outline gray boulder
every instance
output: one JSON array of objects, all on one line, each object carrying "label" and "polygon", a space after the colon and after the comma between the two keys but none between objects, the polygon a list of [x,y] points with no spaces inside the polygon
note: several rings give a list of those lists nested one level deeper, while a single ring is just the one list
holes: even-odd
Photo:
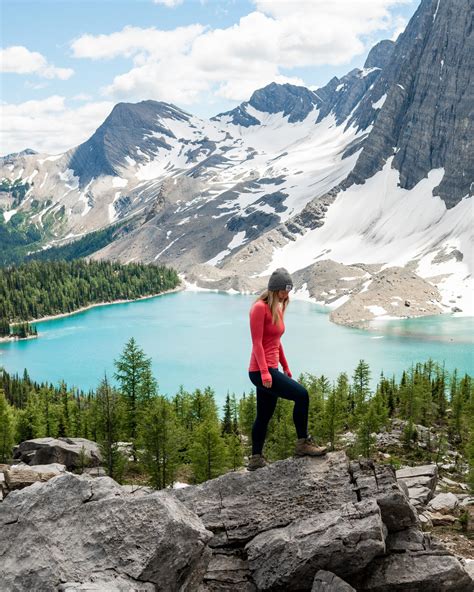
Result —
[{"label": "gray boulder", "polygon": [[85,463],[89,466],[98,466],[101,462],[101,456],[99,448],[95,442],[82,438],[58,438],[45,437],[25,441],[18,445],[14,450],[14,459],[22,461],[30,465],[39,465],[55,463],[63,464],[69,469],[79,468]]},{"label": "gray boulder", "polygon": [[433,497],[436,487],[438,479],[438,469],[436,464],[431,464],[412,467],[407,467],[396,471],[396,478],[399,483],[404,483],[408,488],[408,494],[411,502],[416,508],[421,508],[427,504]]},{"label": "gray boulder", "polygon": [[428,507],[429,512],[438,512],[442,514],[450,514],[457,513],[459,505],[459,501],[456,495],[452,493],[440,493],[429,502]]},{"label": "gray boulder", "polygon": [[356,588],[358,592],[473,592],[474,586],[472,579],[462,566],[458,559],[447,554],[440,554],[427,552],[413,553],[392,553],[389,556],[375,559],[365,572],[351,582]]},{"label": "gray boulder", "polygon": [[45,483],[36,483],[30,487],[10,493],[0,507],[0,556],[2,560],[2,592],[18,592],[26,590],[55,590],[69,582],[71,590],[149,590],[176,591],[195,590],[210,557],[206,546],[212,535],[203,526],[200,520],[173,496],[165,492],[158,492],[145,496],[130,496],[108,476],[94,479],[65,473]]},{"label": "gray boulder", "polygon": [[383,554],[385,550],[384,531],[380,510],[374,498],[368,501],[345,504],[336,510],[314,515],[306,519],[296,521],[285,527],[264,532],[255,537],[246,547],[252,577],[260,590],[282,589],[287,590],[305,590],[319,568],[334,571],[341,576],[349,576],[363,569],[378,555]]},{"label": "gray boulder", "polygon": [[316,574],[311,592],[356,592],[352,587],[340,578],[331,572],[323,570],[319,570]]},{"label": "gray boulder", "polygon": [[400,469],[396,471],[396,475],[397,479],[407,481],[405,480],[410,480],[419,479],[421,485],[426,485],[425,479],[428,478],[430,479],[430,485],[433,489],[436,484],[438,476],[437,464],[430,464],[428,465],[423,465],[412,467],[408,467]]}]

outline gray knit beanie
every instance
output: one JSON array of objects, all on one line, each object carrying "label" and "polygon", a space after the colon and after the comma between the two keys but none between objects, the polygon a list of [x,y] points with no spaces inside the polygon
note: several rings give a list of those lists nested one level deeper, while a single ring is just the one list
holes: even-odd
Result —
[{"label": "gray knit beanie", "polygon": [[274,271],[270,277],[268,284],[268,290],[272,291],[285,290],[290,291],[293,287],[293,282],[291,277],[288,271],[284,268],[279,268]]}]

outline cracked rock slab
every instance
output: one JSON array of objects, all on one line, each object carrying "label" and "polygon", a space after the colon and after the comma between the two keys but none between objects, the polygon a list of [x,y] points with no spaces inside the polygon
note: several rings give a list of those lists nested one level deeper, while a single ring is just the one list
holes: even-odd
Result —
[{"label": "cracked rock slab", "polygon": [[380,507],[383,522],[389,531],[398,531],[418,524],[417,512],[403,490],[396,481],[395,473],[392,467],[385,465],[376,465],[371,461],[351,462],[350,467],[354,488],[360,501],[374,497]]},{"label": "cracked rock slab", "polygon": [[212,547],[224,547],[230,545],[244,545],[262,531],[285,526],[300,518],[337,509],[345,503],[357,501],[351,485],[348,470],[348,461],[344,452],[333,452],[324,457],[316,458],[293,458],[273,463],[266,467],[253,472],[232,472],[194,487],[190,487],[173,491],[174,495],[201,518],[206,528],[214,533],[214,537],[210,543]]},{"label": "cracked rock slab", "polygon": [[343,504],[339,509],[313,515],[305,519],[298,520],[286,527],[269,530],[256,536],[246,547],[249,565],[253,578],[259,590],[303,590],[310,589],[316,573],[320,569],[332,571],[343,577],[357,572],[366,567],[373,558],[385,552],[384,530],[379,507],[375,499],[360,502]]},{"label": "cracked rock slab", "polygon": [[118,586],[119,581],[134,582],[133,586],[117,590],[146,590],[145,584],[152,584],[156,590],[169,592],[195,590],[206,568],[210,556],[206,546],[212,535],[205,529],[201,521],[169,492],[158,492],[141,497],[131,496],[109,477],[93,478],[66,473],[43,483],[38,482],[27,488],[11,492],[0,506],[0,559],[2,566],[2,592],[22,592],[26,590],[57,590],[60,585],[68,582],[92,586],[97,581]]},{"label": "cracked rock slab", "polygon": [[458,559],[450,555],[430,552],[420,553],[412,553],[408,552],[401,554],[392,554],[386,557],[375,559],[361,577],[350,583],[360,592],[474,592],[474,583]]}]

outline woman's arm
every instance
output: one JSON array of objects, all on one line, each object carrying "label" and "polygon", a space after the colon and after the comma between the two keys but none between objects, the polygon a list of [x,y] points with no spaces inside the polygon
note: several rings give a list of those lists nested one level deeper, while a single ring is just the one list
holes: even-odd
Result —
[{"label": "woman's arm", "polygon": [[279,350],[279,360],[285,374],[289,376],[291,379],[292,375],[288,365],[281,342],[280,341]]},{"label": "woman's arm", "polygon": [[268,369],[262,341],[263,337],[265,314],[265,308],[257,303],[252,308],[250,312],[250,328],[253,348],[252,350],[255,356],[261,375],[262,383],[271,381],[272,379]]}]

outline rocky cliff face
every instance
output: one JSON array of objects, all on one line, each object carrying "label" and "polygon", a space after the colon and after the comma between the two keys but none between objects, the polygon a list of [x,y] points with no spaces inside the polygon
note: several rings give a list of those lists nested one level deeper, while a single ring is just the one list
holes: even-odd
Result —
[{"label": "rocky cliff face", "polygon": [[380,110],[354,170],[349,176],[348,183],[361,183],[381,169],[389,157],[394,155],[392,166],[400,172],[400,186],[410,190],[433,169],[444,168],[444,175],[439,185],[433,189],[434,195],[439,195],[450,209],[471,193],[474,176],[472,120],[473,116],[473,104],[474,38],[472,34],[472,3],[468,0],[423,0],[407,27],[397,41],[381,74],[355,111],[351,120],[364,128],[374,119],[374,109]]},{"label": "rocky cliff face", "polygon": [[112,592],[148,591],[233,592],[282,591],[321,592],[328,580],[348,591],[387,592],[411,590],[415,592],[467,592],[473,590],[473,583],[462,562],[420,530],[417,514],[389,467],[362,463],[349,463],[344,452],[334,452],[323,458],[302,458],[279,461],[255,472],[233,472],[199,485],[177,490],[153,492],[145,488],[122,487],[107,477],[94,478],[66,473],[10,493],[0,505],[2,576],[2,592],[45,589],[66,591],[105,590]]}]

